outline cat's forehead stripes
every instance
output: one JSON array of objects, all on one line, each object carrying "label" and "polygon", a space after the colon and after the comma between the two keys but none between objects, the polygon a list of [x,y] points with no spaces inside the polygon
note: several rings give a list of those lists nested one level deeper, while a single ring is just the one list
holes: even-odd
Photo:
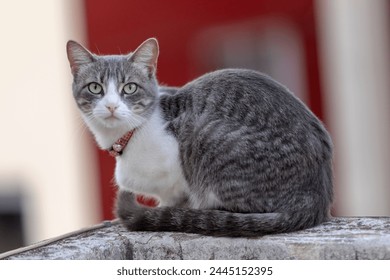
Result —
[{"label": "cat's forehead stripes", "polygon": [[126,71],[130,70],[124,65],[126,63],[125,59],[116,58],[110,57],[102,57],[96,62],[97,64],[95,69],[99,75],[99,81],[102,83],[106,83],[109,79],[114,79],[121,82],[125,80],[125,71]]},{"label": "cat's forehead stripes", "polygon": [[140,71],[137,66],[130,62],[128,60],[126,56],[103,56],[98,58],[96,62],[90,66],[89,73],[90,76],[94,76],[98,82],[103,83],[107,83],[111,79],[115,80],[118,84],[122,84],[130,82],[138,82],[136,81],[144,82],[148,82],[143,75],[141,75]]}]

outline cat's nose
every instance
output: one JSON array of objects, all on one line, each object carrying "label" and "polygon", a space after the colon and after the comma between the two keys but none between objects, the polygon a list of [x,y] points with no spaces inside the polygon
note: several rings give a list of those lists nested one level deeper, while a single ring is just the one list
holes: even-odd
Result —
[{"label": "cat's nose", "polygon": [[119,107],[116,105],[109,104],[111,105],[106,105],[107,109],[112,113],[116,112],[114,111]]}]

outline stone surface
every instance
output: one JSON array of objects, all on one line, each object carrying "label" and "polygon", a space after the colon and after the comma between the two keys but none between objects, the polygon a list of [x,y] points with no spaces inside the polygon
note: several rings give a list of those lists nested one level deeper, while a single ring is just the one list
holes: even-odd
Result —
[{"label": "stone surface", "polygon": [[0,259],[136,259],[140,260],[163,259],[390,259],[390,217],[371,218],[367,217],[362,218],[335,218],[328,222],[317,227],[293,233],[272,235],[255,238],[220,238],[191,234],[164,232],[128,232],[120,225],[109,222],[102,226],[92,229],[88,229],[66,236],[0,255]]}]

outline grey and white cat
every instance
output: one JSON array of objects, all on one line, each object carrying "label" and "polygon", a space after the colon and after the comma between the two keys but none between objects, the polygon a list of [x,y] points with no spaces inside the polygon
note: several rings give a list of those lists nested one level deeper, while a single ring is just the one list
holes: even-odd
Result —
[{"label": "grey and white cat", "polygon": [[[135,51],[127,55],[94,55],[75,41],[68,41],[67,52],[74,80],[73,95],[84,119],[101,149],[110,149],[115,142],[130,131],[134,133],[121,155],[116,156],[115,180],[119,188],[116,209],[117,216],[129,230],[142,231],[177,231],[222,236],[254,236],[298,230],[318,225],[329,218],[333,194],[332,181],[332,144],[329,135],[319,120],[310,112],[308,108],[283,86],[265,75],[251,70],[227,69],[209,73],[179,88],[160,87],[156,79],[158,43],[152,38],[142,43]],[[157,208],[146,207],[137,203],[134,197],[138,194],[156,197],[160,202]]]}]

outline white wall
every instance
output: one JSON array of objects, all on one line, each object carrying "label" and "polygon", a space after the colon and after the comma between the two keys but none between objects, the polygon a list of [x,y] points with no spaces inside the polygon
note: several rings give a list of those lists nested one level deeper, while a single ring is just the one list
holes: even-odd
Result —
[{"label": "white wall", "polygon": [[323,77],[322,82],[325,90],[326,114],[334,140],[336,172],[335,177],[337,191],[336,206],[339,215],[390,215],[390,73],[390,41],[389,2],[384,0],[317,0],[317,8],[321,61]]},{"label": "white wall", "polygon": [[0,34],[1,38],[0,51],[0,86],[0,193],[17,191],[11,187],[14,183],[19,184],[26,198],[25,211],[26,217],[27,239],[29,243],[76,229],[97,222],[100,214],[96,176],[96,162],[88,134],[83,127],[71,94],[71,77],[66,56],[65,46],[68,39],[76,39],[82,42],[84,38],[83,2],[75,0],[36,0],[32,1],[0,1]]}]

